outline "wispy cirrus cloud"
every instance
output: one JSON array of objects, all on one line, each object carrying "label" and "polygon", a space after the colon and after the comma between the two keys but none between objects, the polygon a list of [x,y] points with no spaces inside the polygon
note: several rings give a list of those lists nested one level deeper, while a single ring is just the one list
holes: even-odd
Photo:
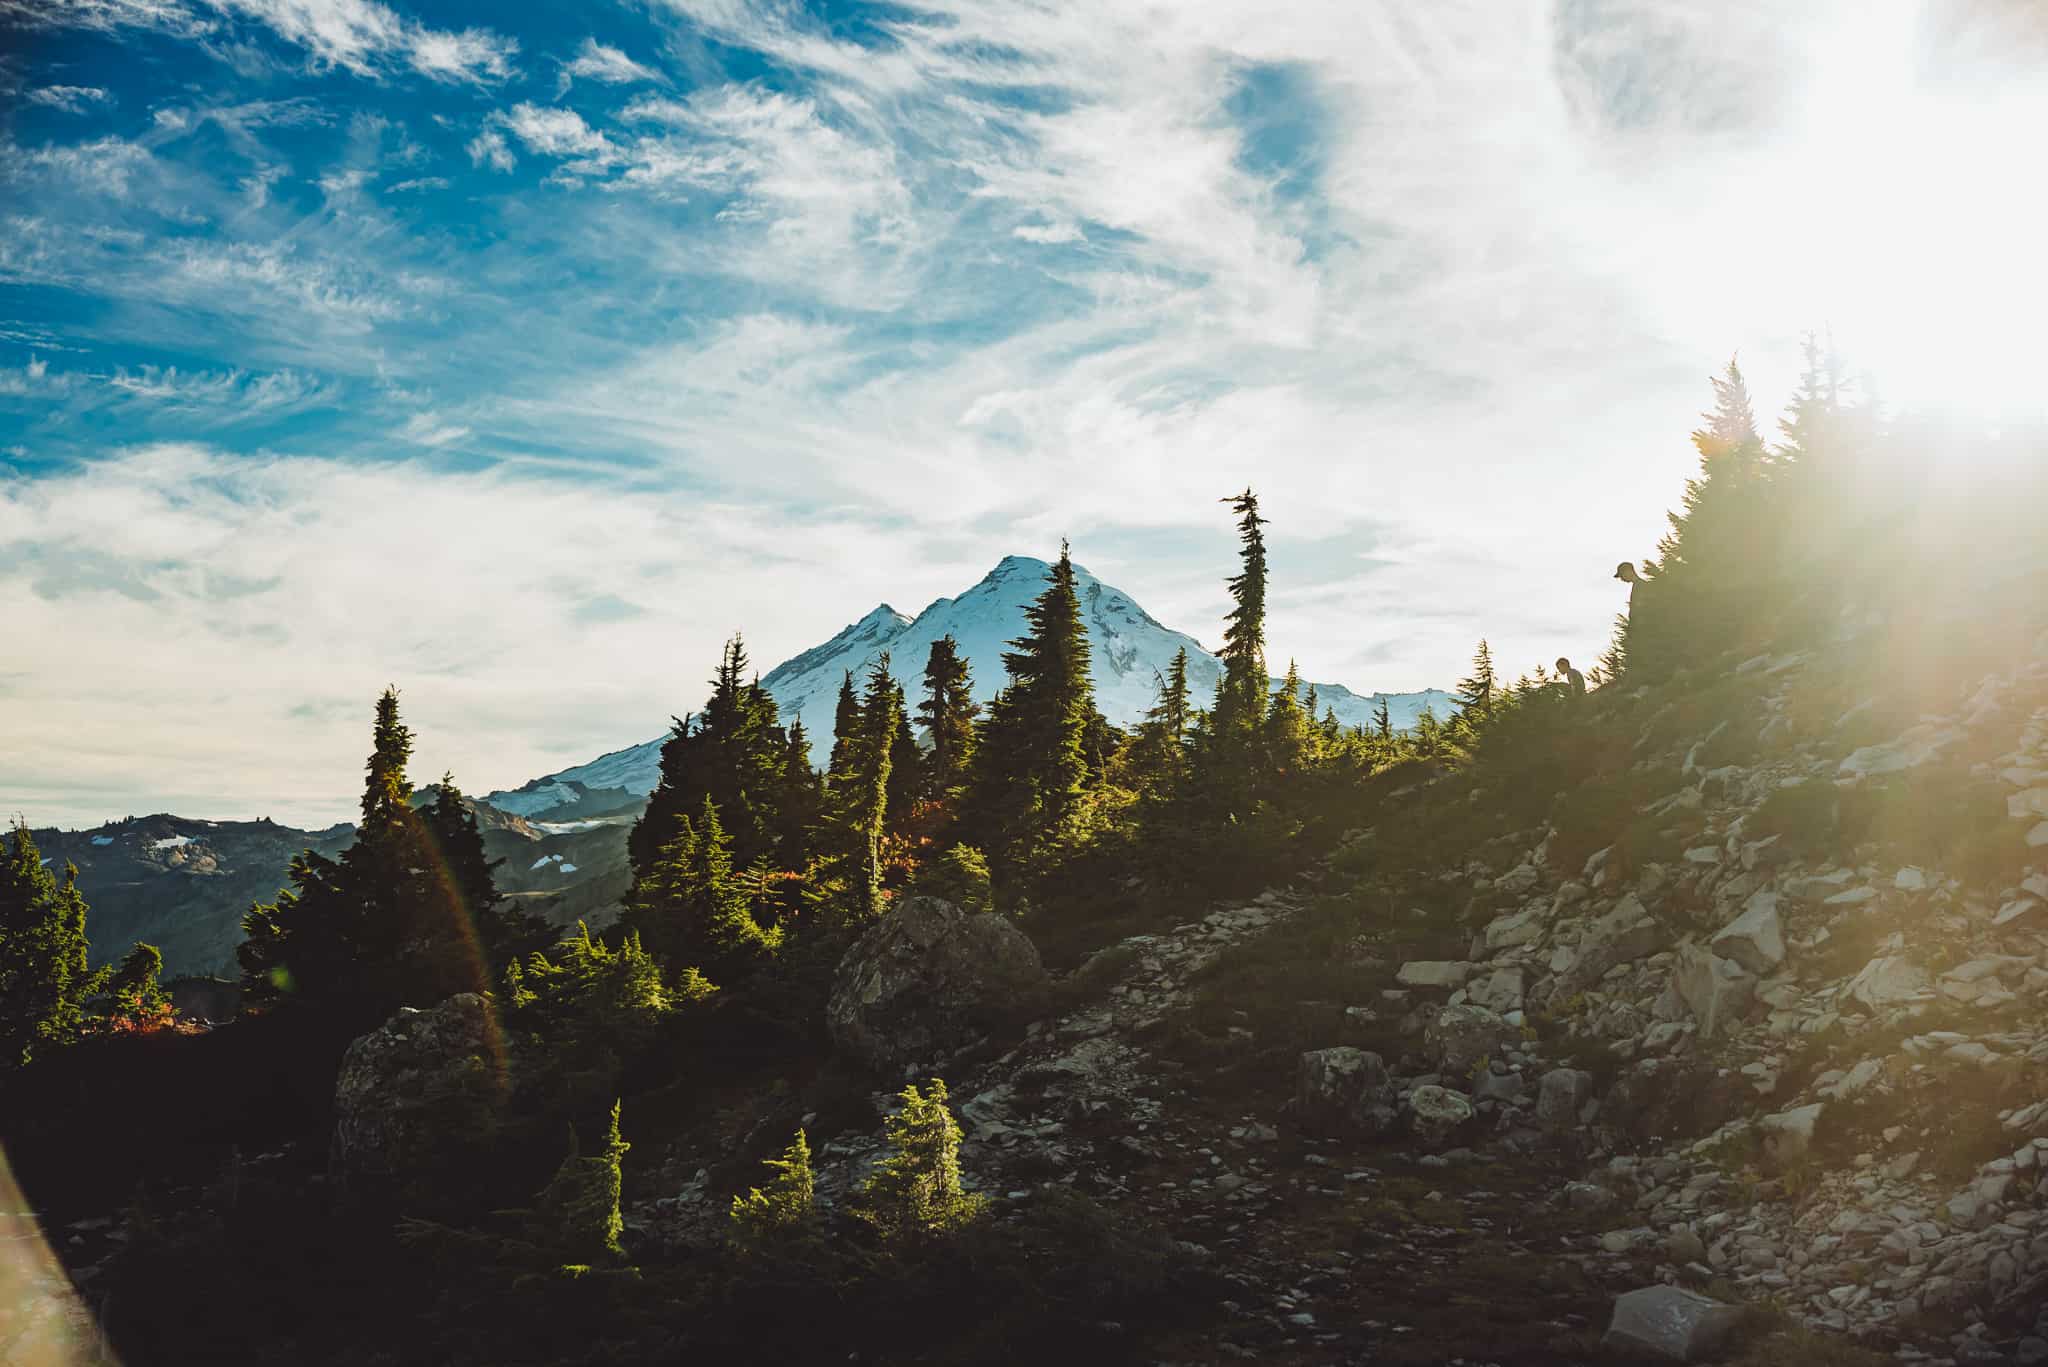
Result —
[{"label": "wispy cirrus cloud", "polygon": [[335,401],[339,393],[334,383],[290,369],[254,375],[240,370],[181,372],[177,367],[144,365],[133,370],[119,369],[104,383],[116,393],[152,404],[173,407],[231,410],[233,417],[245,418],[285,411],[298,411]]},{"label": "wispy cirrus cloud", "polygon": [[51,85],[32,88],[25,92],[25,97],[29,102],[71,113],[83,113],[91,106],[108,103],[112,98],[110,92],[100,87],[65,85]]},{"label": "wispy cirrus cloud", "polygon": [[306,50],[317,65],[338,67],[360,76],[379,76],[396,64],[437,81],[485,83],[502,81],[512,76],[518,41],[481,29],[437,30],[405,18],[377,0],[207,0],[218,9],[262,23],[281,38]]},{"label": "wispy cirrus cloud", "polygon": [[614,85],[664,81],[661,73],[634,60],[623,51],[586,37],[574,58],[561,64],[557,93],[564,93],[579,79]]}]

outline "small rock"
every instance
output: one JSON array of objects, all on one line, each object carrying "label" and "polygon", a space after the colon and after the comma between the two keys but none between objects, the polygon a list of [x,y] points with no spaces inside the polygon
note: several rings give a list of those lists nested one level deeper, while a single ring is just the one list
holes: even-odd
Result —
[{"label": "small rock", "polygon": [[1405,987],[1435,990],[1452,990],[1463,986],[1473,973],[1473,965],[1463,962],[1417,960],[1403,964],[1396,973],[1396,981]]}]

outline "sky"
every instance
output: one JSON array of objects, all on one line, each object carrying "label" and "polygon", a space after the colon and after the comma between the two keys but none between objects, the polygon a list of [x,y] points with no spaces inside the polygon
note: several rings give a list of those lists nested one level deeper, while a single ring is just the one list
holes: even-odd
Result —
[{"label": "sky", "polygon": [[919,0],[891,5],[665,0],[511,6],[374,0],[0,0],[0,808],[36,824],[90,825],[134,812],[326,823],[353,809],[375,693],[396,682],[418,739],[414,771],[486,792],[646,739],[700,703],[722,639],[741,630],[763,671],[886,601],[909,613],[974,583],[1005,554],[1074,555],[1170,625],[1215,642],[1236,547],[1222,496],[1252,485],[1270,519],[1272,662],[1364,692],[1452,685],[1482,636],[1511,670],[1598,655],[1622,598],[1611,567],[1648,554],[1696,459],[1687,440],[1717,370],[1738,352],[1768,423],[1795,382],[1800,334],[1823,328],[1891,403],[1995,407],[2038,386],[2046,26],[2030,4],[1899,0],[1481,0],[1258,4]]}]

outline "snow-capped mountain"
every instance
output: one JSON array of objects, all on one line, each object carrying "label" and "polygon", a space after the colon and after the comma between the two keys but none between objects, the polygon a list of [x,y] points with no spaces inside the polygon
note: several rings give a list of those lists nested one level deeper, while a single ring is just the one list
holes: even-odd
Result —
[{"label": "snow-capped mountain", "polygon": [[[884,603],[825,642],[782,663],[762,678],[762,686],[776,699],[784,722],[800,716],[810,738],[814,761],[821,762],[830,745],[838,689],[848,670],[859,681],[885,650],[890,656],[890,671],[914,701],[922,693],[922,675],[932,642],[950,633],[970,667],[974,696],[985,703],[1005,684],[1002,653],[1025,629],[1024,608],[1043,591],[1051,565],[1039,559],[1010,555],[960,597],[938,599],[912,620]],[[1161,681],[1178,650],[1188,650],[1190,690],[1199,704],[1213,696],[1222,664],[1194,638],[1160,624],[1126,594],[1075,565],[1077,588],[1089,641],[1096,706],[1111,722],[1128,727],[1138,722],[1156,699]],[[614,808],[654,790],[663,736],[485,798],[501,810],[525,816],[581,814]],[[1382,696],[1396,728],[1409,729],[1426,706],[1447,718],[1456,706],[1448,694],[1434,689],[1415,693],[1358,695],[1340,685],[1318,684],[1318,707],[1330,706],[1345,727],[1369,726]]]}]

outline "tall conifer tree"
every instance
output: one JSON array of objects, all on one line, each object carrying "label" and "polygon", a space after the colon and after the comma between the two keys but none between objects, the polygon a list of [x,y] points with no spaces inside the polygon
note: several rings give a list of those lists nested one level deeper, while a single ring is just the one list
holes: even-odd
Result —
[{"label": "tall conifer tree", "polygon": [[[377,701],[356,841],[335,861],[306,850],[291,865],[292,886],[270,904],[257,904],[244,919],[245,941],[238,951],[246,994],[255,1003],[287,996],[340,1009],[354,1019],[380,1018],[396,1006],[431,1004],[455,992],[485,990],[493,980],[488,955],[508,947],[511,927],[495,922],[493,905],[476,905],[472,898],[496,899],[479,843],[469,847],[458,792],[433,820],[415,809],[407,768],[413,737],[400,718],[396,688],[387,688]],[[443,855],[442,838],[455,845],[456,867]]]},{"label": "tall conifer tree", "polygon": [[1213,714],[1213,729],[1220,743],[1228,750],[1237,741],[1248,739],[1265,714],[1269,677],[1265,657],[1265,615],[1267,584],[1266,552],[1256,496],[1249,488],[1242,494],[1225,500],[1237,515],[1241,544],[1241,571],[1227,582],[1234,605],[1228,614],[1221,657],[1223,668]]},{"label": "tall conifer tree", "polygon": [[86,903],[76,884],[77,868],[67,863],[61,883],[44,861],[24,824],[16,823],[0,856],[0,1073],[17,1066],[73,1037],[81,1023],[83,1002],[101,980],[87,969]]},{"label": "tall conifer tree", "polygon": [[1059,829],[1075,811],[1088,771],[1087,737],[1094,713],[1089,644],[1080,611],[1075,574],[1068,547],[1063,540],[1061,555],[1048,575],[1047,586],[1025,611],[1027,631],[1002,658],[1010,681],[994,702],[977,751],[977,806],[993,827],[991,844],[1004,848],[1024,847]]},{"label": "tall conifer tree", "polygon": [[924,792],[940,803],[953,801],[967,782],[974,741],[974,723],[981,710],[972,699],[969,666],[951,635],[933,641],[924,671],[925,695],[918,707],[919,720],[925,729],[930,748],[925,760]]}]

